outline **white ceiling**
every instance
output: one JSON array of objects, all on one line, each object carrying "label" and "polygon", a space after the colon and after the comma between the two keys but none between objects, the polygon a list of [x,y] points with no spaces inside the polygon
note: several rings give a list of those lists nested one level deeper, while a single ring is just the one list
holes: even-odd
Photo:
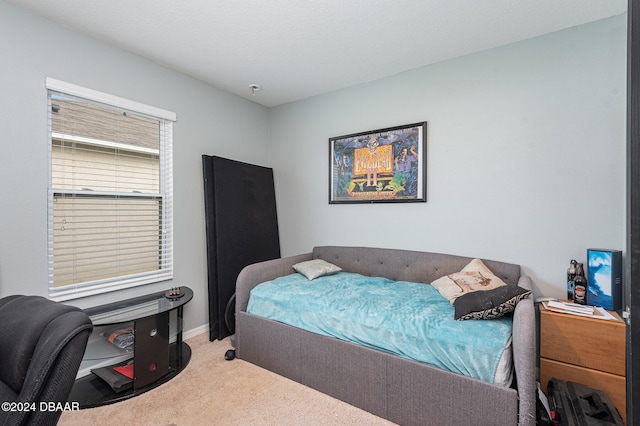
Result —
[{"label": "white ceiling", "polygon": [[[627,12],[627,0],[212,0],[4,0],[69,27],[266,106],[274,106],[382,78],[433,63]],[[263,89],[252,96],[249,84],[261,84]]]}]

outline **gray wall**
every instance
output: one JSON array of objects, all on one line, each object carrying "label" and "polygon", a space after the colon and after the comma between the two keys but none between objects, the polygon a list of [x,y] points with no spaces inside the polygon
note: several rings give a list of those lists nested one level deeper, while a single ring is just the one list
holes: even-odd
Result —
[{"label": "gray wall", "polygon": [[[196,295],[185,310],[187,331],[207,323],[206,254],[201,154],[218,155],[274,168],[283,256],[298,253],[320,244],[369,245],[462,254],[520,263],[534,279],[537,293],[552,296],[564,295],[565,270],[572,257],[584,262],[587,247],[625,248],[625,122],[626,16],[621,16],[411,71],[393,77],[274,108],[270,110],[0,2],[0,48],[5,62],[0,72],[2,148],[0,159],[0,297],[17,293],[47,295],[46,215],[47,157],[45,77],[51,77],[176,112],[179,120],[174,125],[175,277],[173,281],[75,301],[81,308],[177,285],[189,285]],[[428,203],[376,205],[328,205],[328,137],[427,120],[428,124]]]},{"label": "gray wall", "polygon": [[47,296],[47,104],[45,78],[50,77],[175,112],[178,118],[174,126],[174,194],[175,268],[174,281],[68,302],[83,307],[186,284],[194,290],[194,298],[185,309],[185,328],[189,330],[208,323],[206,249],[201,154],[216,155],[266,166],[268,119],[266,108],[87,37],[0,1],[0,49],[3,59],[0,81],[1,104],[0,125],[2,129],[0,165],[0,297],[17,293]]},{"label": "gray wall", "polygon": [[[625,249],[625,156],[626,16],[616,17],[452,60],[270,110],[270,163],[275,173],[283,255],[307,251],[314,245],[333,244],[406,248],[488,258],[521,264],[534,281],[537,295],[565,296],[566,272],[570,258],[585,262],[587,247]],[[328,205],[328,137],[428,120],[427,204]]]}]

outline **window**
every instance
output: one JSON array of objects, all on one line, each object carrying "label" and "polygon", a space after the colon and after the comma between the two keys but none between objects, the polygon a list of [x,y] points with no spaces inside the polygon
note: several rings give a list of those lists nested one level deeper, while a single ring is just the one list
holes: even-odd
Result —
[{"label": "window", "polygon": [[172,126],[176,114],[52,79],[47,79],[49,130],[48,240],[49,296],[55,300],[65,300],[170,279],[173,273],[172,216]]}]

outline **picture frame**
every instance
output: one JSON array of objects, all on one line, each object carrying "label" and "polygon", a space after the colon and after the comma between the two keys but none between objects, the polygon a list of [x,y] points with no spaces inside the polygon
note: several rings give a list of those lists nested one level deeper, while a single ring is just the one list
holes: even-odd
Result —
[{"label": "picture frame", "polygon": [[427,121],[329,138],[329,204],[377,203],[426,202]]}]

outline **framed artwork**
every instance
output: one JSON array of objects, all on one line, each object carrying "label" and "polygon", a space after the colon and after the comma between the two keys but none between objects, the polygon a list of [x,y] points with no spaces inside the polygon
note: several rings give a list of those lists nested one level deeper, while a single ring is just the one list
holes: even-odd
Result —
[{"label": "framed artwork", "polygon": [[427,122],[418,123],[329,138],[330,163],[329,178],[329,204],[355,203],[422,202],[426,202],[426,150]]}]

